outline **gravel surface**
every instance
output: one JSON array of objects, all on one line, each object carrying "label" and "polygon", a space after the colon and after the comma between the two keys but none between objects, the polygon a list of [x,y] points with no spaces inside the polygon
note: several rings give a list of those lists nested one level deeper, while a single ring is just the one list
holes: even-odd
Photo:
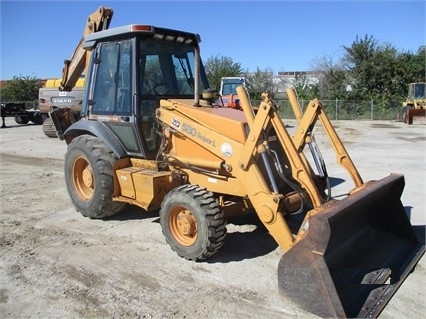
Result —
[{"label": "gravel surface", "polygon": [[[224,245],[217,255],[205,262],[191,262],[178,257],[167,244],[162,234],[157,212],[148,213],[136,207],[130,207],[118,215],[104,220],[91,220],[78,214],[72,205],[65,187],[63,161],[66,150],[65,142],[44,136],[41,125],[17,125],[12,118],[6,118],[7,128],[0,129],[1,191],[0,234],[0,318],[185,318],[189,319],[220,318],[318,318],[293,305],[278,294],[277,265],[283,253],[253,215],[233,221],[227,226],[229,234]],[[410,125],[387,121],[334,121],[334,125],[364,180],[379,179],[393,172],[405,174],[406,185],[402,200],[413,225],[425,225],[425,125]],[[379,318],[422,318],[425,312],[424,288],[426,284],[425,261],[424,257],[383,311]],[[328,164],[329,175],[341,182],[333,188],[333,194],[339,195],[348,184],[348,176],[337,167],[321,132],[315,132],[319,145]],[[294,123],[288,120],[289,130],[294,129]]]}]

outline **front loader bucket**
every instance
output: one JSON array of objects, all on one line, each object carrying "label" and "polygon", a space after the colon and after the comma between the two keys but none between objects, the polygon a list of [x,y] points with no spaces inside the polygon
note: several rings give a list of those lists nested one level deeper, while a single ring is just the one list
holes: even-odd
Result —
[{"label": "front loader bucket", "polygon": [[324,211],[310,218],[308,234],[291,248],[280,260],[278,270],[278,281],[280,293],[303,309],[322,317],[353,318],[373,318],[378,316],[393,295],[421,258],[425,250],[424,242],[420,243],[417,238],[402,205],[400,198],[404,187],[404,176],[393,174],[383,179],[366,183],[363,188],[340,201],[332,200],[323,205]]}]

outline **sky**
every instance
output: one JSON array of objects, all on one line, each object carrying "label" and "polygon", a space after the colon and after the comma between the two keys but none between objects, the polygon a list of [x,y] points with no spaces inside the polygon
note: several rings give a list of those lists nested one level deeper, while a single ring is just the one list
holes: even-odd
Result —
[{"label": "sky", "polygon": [[111,7],[115,13],[109,28],[130,24],[147,24],[201,34],[201,54],[204,62],[213,57],[230,57],[234,63],[239,63],[244,71],[271,70],[275,73],[282,71],[308,71],[314,69],[316,61],[326,58],[336,63],[344,54],[344,46],[350,47],[357,37],[371,36],[380,44],[390,44],[401,52],[416,52],[426,41],[426,0],[389,0],[367,1],[363,0],[305,1],[278,0],[272,1],[249,0],[231,1],[177,1],[146,0],[134,1],[22,1],[18,0],[8,1],[0,0],[1,27],[0,80],[7,80],[17,76],[25,76],[43,79],[61,77],[63,61],[70,58],[82,36],[87,17],[100,6]]}]

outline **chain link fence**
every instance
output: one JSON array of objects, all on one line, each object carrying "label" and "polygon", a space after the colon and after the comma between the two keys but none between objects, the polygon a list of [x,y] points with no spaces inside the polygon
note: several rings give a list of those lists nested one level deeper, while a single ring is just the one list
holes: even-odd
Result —
[{"label": "chain link fence", "polygon": [[[377,106],[373,100],[321,100],[321,101],[328,116],[331,120],[397,120],[398,108],[399,107],[395,106],[385,108]],[[276,99],[275,101],[278,106],[278,113],[280,114],[281,118],[288,119],[294,118],[293,110],[288,99]],[[38,100],[33,101],[24,101],[26,110],[33,109],[38,109]],[[311,100],[299,100],[304,112],[310,101]],[[257,100],[252,100],[252,105],[259,105],[261,101]]]},{"label": "chain link fence", "polygon": [[[325,111],[331,120],[393,120],[397,119],[398,107],[394,106],[385,108],[377,106],[373,100],[321,100]],[[294,114],[288,99],[277,99],[279,100],[274,100],[278,106],[278,112],[282,118],[289,119],[294,118]],[[299,100],[304,112],[310,101],[311,100]],[[251,100],[253,105],[259,105],[260,101]]]}]

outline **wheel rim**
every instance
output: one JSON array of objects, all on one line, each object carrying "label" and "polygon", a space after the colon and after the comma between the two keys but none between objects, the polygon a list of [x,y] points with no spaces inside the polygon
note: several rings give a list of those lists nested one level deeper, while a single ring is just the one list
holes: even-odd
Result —
[{"label": "wheel rim", "polygon": [[72,171],[73,181],[74,187],[79,197],[84,200],[88,200],[92,197],[94,190],[94,181],[92,169],[90,165],[86,159],[81,156],[74,161]]},{"label": "wheel rim", "polygon": [[191,211],[182,206],[175,206],[172,210],[170,216],[170,227],[171,233],[178,243],[185,246],[189,246],[195,243],[197,236],[197,225],[195,217],[192,215]]}]

